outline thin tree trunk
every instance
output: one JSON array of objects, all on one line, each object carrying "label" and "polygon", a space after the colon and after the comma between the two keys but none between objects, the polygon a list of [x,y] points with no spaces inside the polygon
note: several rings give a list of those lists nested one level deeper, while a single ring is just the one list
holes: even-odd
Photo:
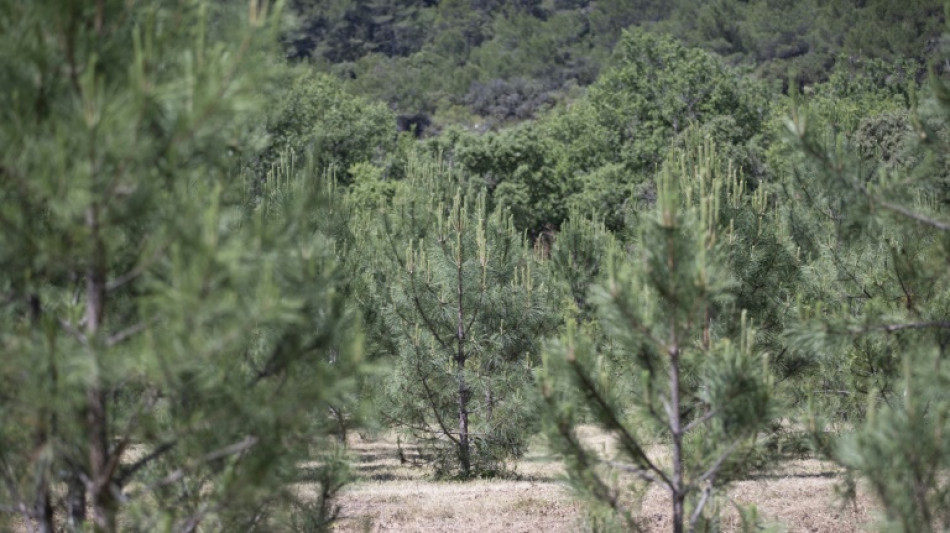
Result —
[{"label": "thin tree trunk", "polygon": [[[47,462],[40,471],[36,481],[33,508],[33,515],[37,523],[37,530],[41,533],[55,533],[54,512],[50,492],[50,480],[51,470]],[[57,420],[55,410],[44,406],[41,410],[42,429],[37,432],[35,439],[35,448],[38,450],[49,445],[49,439],[57,433]],[[54,395],[58,382],[58,373],[55,365],[53,349],[50,347],[49,351],[48,368],[47,368],[50,380],[50,390]],[[31,295],[30,302],[33,322],[34,326],[39,326],[41,307],[39,299],[36,295]]]},{"label": "thin tree trunk", "polygon": [[329,409],[337,424],[339,432],[339,439],[341,444],[345,449],[347,446],[348,430],[345,415],[342,409],[339,409],[331,405]]},{"label": "thin tree trunk", "polygon": [[458,376],[459,423],[459,454],[461,473],[462,477],[468,477],[471,471],[470,456],[469,427],[469,423],[468,400],[469,392],[464,375],[464,369],[465,363],[464,354],[458,358],[457,368]]},{"label": "thin tree trunk", "polygon": [[69,473],[67,481],[67,522],[69,531],[80,531],[86,519],[86,488],[80,476],[81,467],[70,461],[69,466]]},{"label": "thin tree trunk", "polygon": [[673,443],[673,474],[672,481],[673,533],[683,533],[685,514],[684,510],[685,496],[685,489],[683,479],[683,436],[680,410],[679,353],[678,346],[674,343],[670,350],[670,426]]},{"label": "thin tree trunk", "polygon": [[56,531],[54,521],[54,516],[49,487],[49,480],[46,472],[42,472],[38,480],[35,495],[33,514],[37,523],[37,531],[40,533],[53,533]]},{"label": "thin tree trunk", "polygon": [[703,347],[705,350],[709,350],[711,343],[711,314],[708,306],[705,311],[704,317],[703,338]]},{"label": "thin tree trunk", "polygon": [[[86,430],[88,438],[89,468],[90,483],[88,489],[92,507],[94,530],[109,533],[116,531],[117,506],[112,492],[114,465],[109,448],[107,406],[107,395],[101,384],[99,369],[95,368],[93,378],[86,391]],[[106,264],[105,249],[100,232],[98,207],[94,205],[87,210],[86,220],[93,242],[93,253],[86,276],[87,309],[86,320],[87,335],[92,350],[97,350],[101,344],[97,338],[105,316],[106,282]]]},{"label": "thin tree trunk", "polygon": [[88,208],[86,214],[87,227],[93,240],[92,256],[86,274],[86,328],[89,341],[93,342],[104,319],[106,283],[105,249],[101,240],[98,207],[94,205]]},{"label": "thin tree trunk", "polygon": [[106,396],[103,390],[97,385],[91,385],[87,390],[87,429],[90,438],[89,445],[90,472],[91,484],[89,491],[92,507],[94,530],[109,533],[116,531],[116,520],[117,508],[115,499],[112,492],[113,478],[112,457],[109,451],[106,402]]},{"label": "thin tree trunk", "polygon": [[459,414],[459,457],[462,477],[468,477],[471,471],[469,433],[469,415],[468,402],[470,393],[464,374],[466,360],[465,345],[464,313],[463,294],[463,267],[464,255],[462,235],[463,230],[462,225],[462,206],[460,205],[457,211],[456,227],[458,239],[456,263],[457,269],[457,330],[456,334],[457,346],[456,360],[457,370]]}]

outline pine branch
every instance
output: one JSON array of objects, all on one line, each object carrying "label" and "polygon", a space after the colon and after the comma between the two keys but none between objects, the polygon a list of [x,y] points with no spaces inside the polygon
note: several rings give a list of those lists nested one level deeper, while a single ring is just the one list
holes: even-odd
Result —
[{"label": "pine branch", "polygon": [[197,460],[191,462],[187,465],[177,469],[159,480],[127,496],[130,497],[141,496],[153,492],[157,489],[171,484],[181,480],[188,471],[204,464],[229,457],[229,456],[238,455],[250,449],[258,443],[259,439],[252,436],[248,436],[241,440],[232,444],[218,449],[208,453]]},{"label": "pine branch", "polygon": [[59,322],[62,328],[69,333],[80,342],[83,346],[88,346],[88,340],[84,334],[79,330],[75,328],[72,324],[60,318]]},{"label": "pine branch", "polygon": [[478,305],[474,306],[472,313],[471,319],[468,324],[465,328],[465,332],[466,336],[473,326],[479,315],[484,299],[485,291],[481,290],[479,294],[479,300]]},{"label": "pine branch", "polygon": [[633,474],[648,482],[655,482],[656,478],[651,475],[649,470],[642,467],[614,461],[602,461],[607,465],[618,470]]},{"label": "pine branch", "polygon": [[713,485],[711,479],[704,488],[700,499],[690,518],[689,525],[689,530],[693,532],[705,506],[708,502],[709,497],[711,496]]},{"label": "pine branch", "polygon": [[434,394],[431,388],[428,384],[428,376],[424,374],[417,362],[417,370],[420,374],[420,379],[430,407],[442,432],[457,445],[461,445],[458,439],[452,436],[451,432],[447,427],[441,415],[434,399]]},{"label": "pine branch", "polygon": [[831,257],[836,266],[847,275],[850,280],[859,288],[866,298],[872,299],[873,297],[864,285],[859,280],[854,272],[846,265],[844,260],[841,259],[837,249],[829,246],[829,250],[831,253]]},{"label": "pine branch", "polygon": [[233,90],[232,84],[235,78],[244,56],[250,48],[251,40],[250,36],[244,36],[234,55],[235,60],[228,71],[223,74],[220,79],[220,87],[215,97],[209,100],[209,103],[192,123],[190,128],[177,132],[164,148],[169,151],[178,143],[184,144],[192,139],[204,123],[210,119],[221,103],[226,101],[225,95],[229,90]]},{"label": "pine branch", "polygon": [[725,450],[720,455],[716,460],[699,478],[700,481],[711,481],[716,475],[724,462],[738,447],[741,441],[736,440]]},{"label": "pine branch", "polygon": [[674,487],[671,479],[658,467],[652,461],[637,441],[635,437],[629,433],[627,429],[617,417],[615,409],[602,397],[594,383],[575,360],[570,363],[589,397],[593,399],[602,412],[607,414],[608,420],[611,427],[620,433],[621,441],[626,449],[637,459],[641,461],[649,470],[654,472],[668,487]]},{"label": "pine branch", "polygon": [[[589,487],[598,499],[606,502],[614,511],[623,516],[628,517],[615,494],[612,494],[609,488],[600,477],[589,458],[588,452],[581,444],[574,433],[573,426],[562,420],[556,423],[558,432],[566,442],[572,455],[578,462],[579,471],[591,475],[587,478]],[[558,412],[549,396],[544,396],[551,412]]]},{"label": "pine branch", "polygon": [[884,331],[890,333],[911,329],[928,329],[933,328],[950,329],[950,321],[934,321],[930,322],[922,322],[898,324],[885,324],[869,326],[862,328],[854,328],[849,331],[854,334],[862,334],[874,331]]},{"label": "pine branch", "polygon": [[912,211],[899,205],[890,203],[871,195],[862,187],[863,192],[879,205],[884,208],[897,213],[920,223],[945,231],[950,231],[950,223],[944,222],[927,217],[922,214]]},{"label": "pine branch", "polygon": [[147,328],[151,324],[155,323],[158,320],[154,319],[149,321],[139,323],[129,327],[110,336],[106,340],[106,347],[112,347],[122,342]]},{"label": "pine branch", "polygon": [[160,457],[173,449],[177,444],[177,439],[163,443],[154,450],[134,463],[126,467],[120,469],[116,482],[120,487],[125,485],[134,474],[149,463]]},{"label": "pine branch", "polygon": [[684,434],[689,432],[697,426],[702,424],[719,414],[720,411],[716,408],[705,413],[702,417],[695,419],[687,424],[682,431]]},{"label": "pine branch", "polygon": [[796,170],[791,173],[800,187],[800,189],[805,195],[806,203],[816,212],[826,217],[831,221],[836,224],[841,220],[829,211],[827,212],[818,206],[818,203],[804,183],[798,171]]},{"label": "pine branch", "polygon": [[196,512],[186,519],[181,526],[175,528],[175,533],[193,533],[207,514],[212,511],[208,503],[203,503]]},{"label": "pine branch", "polygon": [[410,273],[410,286],[412,289],[411,299],[416,309],[423,321],[426,327],[437,341],[442,348],[449,352],[453,349],[442,339],[438,331],[428,314],[424,310],[417,291],[414,277]]},{"label": "pine branch", "polygon": [[[631,327],[643,335],[656,346],[664,346],[665,344],[655,337],[651,331],[643,325],[637,316],[629,312],[625,305],[616,305],[615,307],[619,308],[622,316],[626,319]],[[614,298],[616,302],[616,297],[614,297]]]},{"label": "pine branch", "polygon": [[894,261],[894,272],[897,278],[905,298],[905,305],[908,311],[916,315],[919,314],[915,309],[913,296],[907,286],[900,272],[897,261]]},{"label": "pine branch", "polygon": [[145,272],[148,267],[158,259],[161,254],[165,250],[165,246],[160,246],[155,251],[147,260],[136,265],[133,269],[118,277],[106,283],[106,290],[111,291],[119,288],[135,279]]}]

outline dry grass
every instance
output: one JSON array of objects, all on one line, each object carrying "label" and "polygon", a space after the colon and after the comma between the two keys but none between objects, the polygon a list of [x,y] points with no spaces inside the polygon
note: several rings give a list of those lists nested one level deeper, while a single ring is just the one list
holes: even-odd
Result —
[{"label": "dry grass", "polygon": [[[423,467],[401,462],[395,439],[365,440],[356,437],[351,444],[357,480],[346,489],[340,498],[341,518],[335,529],[341,532],[384,531],[417,532],[573,532],[583,528],[584,507],[573,500],[570,490],[562,480],[563,468],[539,440],[514,468],[518,476],[511,479],[479,480],[465,483],[432,481],[430,471]],[[755,504],[759,513],[767,522],[781,523],[788,532],[857,532],[867,530],[874,517],[874,509],[867,497],[861,494],[856,504],[842,508],[834,496],[838,475],[832,465],[813,460],[793,460],[753,479],[733,484],[728,497],[738,504]],[[654,486],[644,495],[638,516],[646,531],[671,531],[667,492]],[[582,435],[593,447],[609,454],[613,445],[608,436],[586,427]],[[730,504],[721,509],[726,531],[738,529],[738,514]],[[413,460],[415,450],[402,444],[403,455]]]},{"label": "dry grass", "polygon": [[[431,472],[423,466],[414,466],[410,463],[418,458],[418,451],[410,446],[401,446],[403,454],[410,462],[401,463],[395,438],[365,440],[356,436],[350,445],[357,480],[346,488],[340,500],[341,518],[335,529],[340,532],[494,532],[535,532],[554,533],[583,530],[584,506],[573,499],[570,490],[562,480],[564,469],[539,440],[513,468],[517,475],[511,479],[480,480],[469,482],[437,482],[431,480]],[[781,523],[788,532],[829,533],[848,533],[866,531],[873,520],[875,509],[866,495],[860,494],[856,504],[841,508],[834,496],[838,473],[831,464],[813,460],[791,460],[751,480],[734,483],[728,497],[738,504],[754,504],[766,522]],[[671,531],[668,494],[659,487],[653,487],[643,497],[638,516],[646,532],[666,532]],[[607,435],[592,428],[580,428],[581,436],[591,447],[608,455],[614,450],[614,442]],[[733,507],[727,505],[722,512],[724,530],[731,531],[738,529],[738,516]],[[15,531],[27,531],[19,519],[15,518],[5,525]],[[313,487],[304,485],[299,488],[304,496]]]},{"label": "dry grass", "polygon": [[561,465],[555,461],[540,447],[535,447],[517,464],[512,466],[516,472],[516,479],[434,482],[427,468],[410,464],[419,457],[416,448],[403,446],[403,453],[410,462],[400,463],[397,444],[391,439],[365,441],[357,438],[351,444],[358,481],[347,488],[340,502],[342,511],[337,531],[355,532],[359,531],[456,532],[462,531],[553,532],[577,530],[580,508],[558,481],[563,471]]}]

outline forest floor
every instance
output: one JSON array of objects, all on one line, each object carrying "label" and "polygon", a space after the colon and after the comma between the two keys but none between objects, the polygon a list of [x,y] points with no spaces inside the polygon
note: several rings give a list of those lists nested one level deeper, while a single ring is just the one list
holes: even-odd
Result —
[{"label": "forest floor", "polygon": [[[400,452],[411,460],[416,450],[391,438],[365,439],[355,436],[350,443],[356,480],[344,490],[339,502],[342,511],[335,530],[341,532],[388,531],[411,532],[535,532],[554,533],[584,531],[584,503],[575,502],[563,476],[563,465],[546,448],[542,440],[538,440],[514,467],[511,478],[480,480],[467,482],[433,481],[430,468],[400,462]],[[767,524],[779,524],[779,531],[845,533],[866,531],[875,518],[875,508],[868,495],[859,490],[858,501],[843,506],[835,491],[841,473],[830,463],[808,459],[786,461],[767,471],[756,474],[753,479],[734,483],[728,493],[728,499],[739,504],[754,503],[761,519]],[[671,530],[668,496],[660,487],[652,487],[645,495],[637,515],[645,532],[666,532]],[[722,512],[724,531],[739,529],[739,517],[733,506],[726,502]],[[609,454],[611,443],[607,437],[590,428],[584,428],[584,438]]]}]

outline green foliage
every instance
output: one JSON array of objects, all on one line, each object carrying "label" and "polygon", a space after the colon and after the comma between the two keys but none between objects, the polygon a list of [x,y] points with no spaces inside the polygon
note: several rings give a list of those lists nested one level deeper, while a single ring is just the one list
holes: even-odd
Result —
[{"label": "green foliage", "polygon": [[[717,0],[712,2],[636,0],[569,0],[512,2],[441,0],[408,0],[386,1],[296,0],[290,3],[299,23],[284,33],[289,58],[308,59],[343,76],[357,93],[387,102],[406,114],[424,111],[449,120],[495,127],[532,118],[553,103],[578,97],[577,88],[592,85],[626,30],[676,36],[680,43],[718,54],[728,63],[750,69],[758,78],[776,82],[786,91],[794,78],[804,86],[826,81],[835,68],[875,59],[896,67],[889,70],[909,79],[920,79],[936,53],[944,18],[941,0],[918,0],[897,4],[889,1],[819,0],[786,1],[766,0]],[[479,118],[461,116],[458,110],[462,105]]]},{"label": "green foliage", "polygon": [[[613,347],[607,351],[569,325],[566,335],[546,349],[543,386],[552,443],[565,455],[571,480],[582,494],[616,512],[631,528],[638,523],[630,508],[629,494],[642,482],[664,485],[673,495],[674,531],[693,530],[715,490],[742,470],[739,463],[730,461],[739,449],[748,449],[774,414],[773,394],[767,357],[756,349],[755,335],[742,310],[735,307],[736,283],[729,269],[730,255],[740,247],[732,225],[719,218],[722,203],[752,207],[756,201],[744,195],[737,175],[725,173],[713,150],[699,146],[670,159],[659,177],[657,205],[640,226],[633,254],[616,257],[607,280],[591,292],[604,334]],[[618,459],[608,460],[587,449],[574,430],[583,409],[588,410],[595,421],[618,440]],[[658,440],[666,445],[671,462],[661,462],[647,447]]]},{"label": "green foliage", "polygon": [[534,236],[559,228],[571,208],[581,212],[598,212],[613,231],[623,230],[628,214],[641,204],[649,204],[656,195],[649,177],[659,161],[657,154],[664,152],[675,137],[678,144],[686,142],[681,136],[694,123],[732,154],[751,177],[763,174],[764,155],[753,139],[759,133],[768,106],[760,87],[748,83],[704,51],[686,48],[669,39],[639,33],[626,35],[615,53],[614,64],[591,89],[590,96],[535,122],[484,135],[453,133],[438,141],[468,171],[482,178],[489,186],[496,204],[510,206],[517,226]]},{"label": "green foliage", "polygon": [[367,309],[377,310],[373,339],[389,352],[393,372],[385,378],[385,395],[381,398],[383,417],[432,448],[438,474],[465,478],[499,473],[506,459],[522,455],[535,418],[531,396],[531,373],[541,337],[558,325],[548,298],[548,287],[543,283],[541,262],[519,234],[504,208],[488,213],[484,191],[463,189],[457,171],[425,161],[412,163],[405,187],[398,187],[391,201],[366,214],[360,247],[368,251],[362,265],[368,278],[364,283]]},{"label": "green foliage", "polygon": [[[582,319],[588,319],[594,309],[588,300],[589,289],[597,282],[601,282],[606,274],[606,264],[609,258],[619,253],[619,244],[617,240],[602,223],[598,223],[574,213],[560,229],[550,250],[549,265],[553,280],[559,284],[564,296],[566,309],[575,309]],[[566,311],[565,316],[571,315]]]},{"label": "green foliage", "polygon": [[590,96],[539,121],[494,134],[459,136],[452,149],[455,158],[471,171],[495,186],[494,199],[511,205],[518,225],[536,235],[549,228],[557,229],[566,217],[565,204],[579,211],[600,213],[611,230],[622,230],[629,213],[639,205],[650,203],[655,196],[650,175],[674,137],[682,145],[682,135],[694,123],[733,154],[750,175],[762,174],[763,155],[752,140],[759,132],[768,106],[759,87],[747,83],[704,51],[686,48],[669,39],[643,33],[627,34],[617,49],[611,68],[591,87]]},{"label": "green foliage", "polygon": [[842,437],[837,454],[838,460],[868,481],[871,489],[883,504],[886,516],[881,528],[885,531],[945,531],[950,525],[948,510],[950,488],[940,474],[946,467],[950,452],[943,436],[947,430],[945,390],[948,384],[946,371],[924,373],[909,369],[902,399],[894,401],[876,413],[872,409],[865,424],[855,434]]},{"label": "green foliage", "polygon": [[945,5],[941,2],[930,0],[912,0],[900,6],[884,1],[879,0],[864,3],[854,10],[853,21],[858,22],[849,28],[844,38],[843,49],[845,53],[858,52],[868,57],[882,59],[887,61],[912,60],[923,62],[929,55],[939,51],[936,40],[945,29]]},{"label": "green foliage", "polygon": [[288,55],[292,57],[323,57],[333,62],[354,61],[369,53],[379,53],[391,56],[403,56],[417,51],[428,39],[426,28],[434,21],[434,14],[426,0],[374,0],[357,2],[334,0],[295,0],[292,5],[298,18],[297,25],[283,37],[289,48]]},{"label": "green foliage", "polygon": [[[795,108],[795,142],[785,146],[799,153],[783,159],[784,167],[775,166],[787,177],[782,184],[785,200],[782,206],[791,238],[803,261],[803,283],[798,289],[798,310],[807,322],[792,346],[800,358],[815,360],[821,370],[821,379],[814,384],[829,416],[860,416],[866,406],[865,393],[893,394],[903,349],[893,337],[848,338],[843,332],[863,329],[856,317],[885,316],[915,288],[911,284],[930,281],[915,281],[910,264],[934,253],[925,229],[878,222],[868,188],[877,183],[887,183],[899,173],[919,173],[901,162],[931,167],[912,148],[908,111],[887,111],[865,118],[852,132],[838,130],[837,124],[858,124],[859,112],[840,114],[832,125],[828,117],[828,109],[847,109],[875,99],[863,92],[860,98],[847,99],[843,105],[828,106],[829,100],[821,96]],[[915,204],[923,198],[904,196],[916,188],[894,188],[885,197]],[[899,122],[884,135],[874,132],[875,124],[890,124],[895,116]],[[893,150],[888,158],[879,157],[887,149]],[[834,343],[835,349],[827,350],[828,343]],[[819,328],[811,320],[823,321]],[[916,189],[916,195],[927,189]]]},{"label": "green foliage", "polygon": [[[465,478],[498,474],[522,452],[544,409],[552,444],[565,455],[574,485],[595,502],[590,527],[636,527],[636,500],[651,482],[670,489],[678,529],[715,530],[726,503],[715,495],[723,485],[774,459],[789,432],[808,427],[816,450],[848,468],[847,490],[862,478],[882,502],[886,531],[924,531],[949,528],[946,431],[949,292],[946,274],[950,199],[950,98],[936,40],[945,16],[940,2],[723,0],[692,2],[554,0],[394,1],[293,0],[291,16],[263,1],[238,11],[219,3],[9,1],[0,11],[0,361],[0,511],[43,530],[328,530],[337,511],[334,498],[350,475],[339,444],[372,403],[380,421],[422,441],[439,475]],[[617,457],[600,457],[579,439],[575,424],[594,420],[620,444]],[[395,111],[433,121],[424,141],[397,132]],[[291,57],[312,59],[308,66],[288,67],[276,58],[279,36]],[[535,393],[539,346],[553,333],[540,374],[542,398]],[[754,505],[739,510],[744,530],[761,527]],[[779,399],[793,407],[785,419],[774,418]],[[931,86],[917,86],[930,61]],[[377,372],[364,374],[364,350]],[[305,496],[298,481],[318,489]]]},{"label": "green foliage", "polygon": [[717,58],[703,51],[688,48],[673,40],[638,31],[625,33],[615,49],[609,68],[591,88],[591,101],[602,123],[620,135],[621,159],[631,170],[648,169],[659,165],[671,138],[691,125],[707,123],[718,117],[729,116],[735,123],[735,137],[716,140],[720,142],[740,143],[758,132],[766,110],[766,102],[746,81],[733,75]]},{"label": "green foliage", "polygon": [[619,234],[627,233],[629,219],[634,211],[655,201],[655,185],[649,180],[637,181],[630,178],[631,173],[621,164],[611,163],[582,176],[577,187],[579,191],[570,197],[567,203],[576,213],[595,213],[602,218],[606,228]]},{"label": "green foliage", "polygon": [[[833,392],[832,399],[814,402],[815,428],[844,416],[855,428],[836,441],[819,434],[818,441],[832,457],[868,481],[886,512],[885,531],[933,531],[947,528],[945,481],[937,474],[947,459],[943,435],[947,405],[945,359],[947,342],[948,289],[946,271],[948,232],[942,156],[946,151],[946,137],[939,133],[947,120],[946,88],[935,78],[931,94],[905,118],[915,129],[900,124],[890,135],[894,140],[878,147],[897,151],[892,158],[867,157],[867,139],[858,133],[851,139],[807,125],[808,108],[796,108],[789,125],[794,145],[809,157],[794,168],[788,191],[804,201],[790,202],[789,214],[801,221],[795,237],[809,253],[803,270],[810,273],[800,291],[798,325],[790,330],[795,344],[821,361],[823,375],[809,383],[814,398],[823,398],[822,392]],[[886,124],[894,114],[867,118]]]},{"label": "green foliage", "polygon": [[[4,80],[0,126],[0,362],[0,499],[2,508],[42,531],[188,530],[193,528],[274,530],[290,510],[298,462],[330,451],[324,413],[348,388],[359,359],[359,340],[338,289],[341,281],[330,241],[329,204],[322,183],[285,165],[274,170],[259,197],[237,171],[245,154],[259,147],[258,87],[274,73],[267,63],[280,15],[263,2],[242,14],[220,4],[106,1],[90,5],[48,1],[5,3],[0,10],[0,79]],[[332,498],[341,479],[339,470],[325,469],[325,493]]]},{"label": "green foliage", "polygon": [[301,157],[311,159],[316,169],[331,168],[345,181],[349,181],[352,165],[368,162],[384,163],[384,156],[395,149],[395,117],[384,105],[347,94],[340,83],[328,76],[302,72],[288,71],[285,75],[289,87],[281,93],[279,100],[268,110],[267,129],[270,136],[270,145],[263,155],[263,169],[268,168],[281,153],[292,151]]},{"label": "green foliage", "polygon": [[308,57],[348,78],[356,91],[387,102],[405,113],[434,112],[439,115],[463,104],[493,126],[529,118],[578,86],[586,86],[593,82],[623,28],[667,15],[665,2],[534,2],[476,2],[444,1],[352,2],[300,0],[292,3],[298,22],[285,36],[290,58]]},{"label": "green foliage", "polygon": [[684,43],[718,53],[731,63],[753,65],[761,78],[781,81],[787,90],[793,78],[806,85],[826,81],[834,68],[845,62],[872,60],[911,65],[911,78],[926,70],[927,62],[934,57],[944,21],[943,3],[936,0],[920,0],[897,5],[886,0],[859,2],[848,0],[823,1],[813,0],[794,1],[756,0],[752,1],[719,0],[705,3],[698,8],[690,2],[682,2],[670,10],[670,14],[655,26],[654,30],[678,36]]},{"label": "green foliage", "polygon": [[468,134],[460,137],[453,148],[454,159],[468,171],[484,180],[490,187],[494,204],[510,209],[517,228],[527,230],[534,236],[559,224],[566,215],[564,202],[560,200],[569,194],[571,183],[560,169],[551,164],[551,159],[557,148],[539,127],[525,126],[490,135],[477,136]]}]

